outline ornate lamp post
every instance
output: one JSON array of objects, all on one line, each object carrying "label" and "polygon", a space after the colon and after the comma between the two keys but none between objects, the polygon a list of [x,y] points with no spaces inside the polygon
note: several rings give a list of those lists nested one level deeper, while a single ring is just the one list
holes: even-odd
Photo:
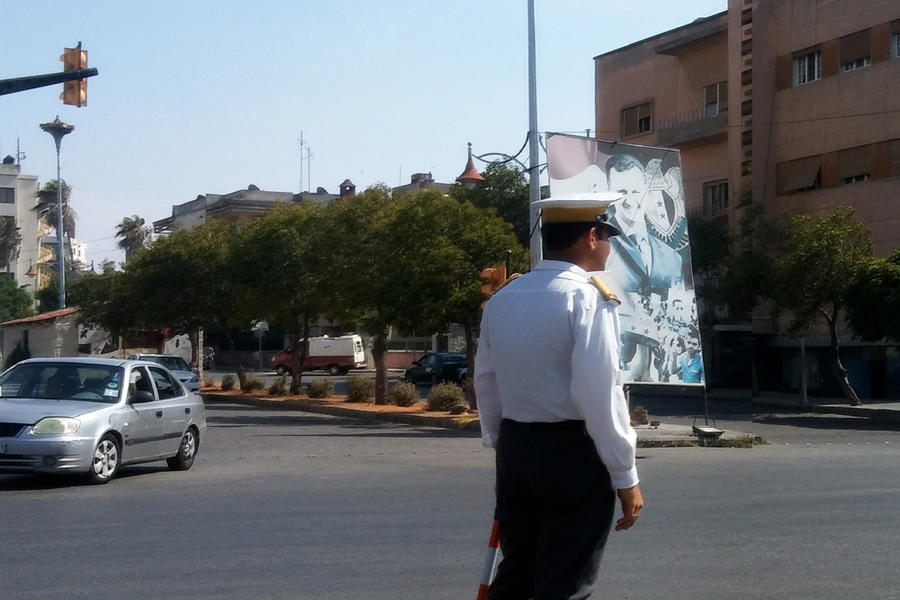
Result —
[{"label": "ornate lamp post", "polygon": [[62,122],[57,115],[54,121],[40,124],[41,129],[53,136],[56,145],[57,161],[57,219],[58,257],[59,301],[59,308],[66,308],[65,293],[65,273],[64,230],[62,201],[63,203],[62,192],[63,185],[60,175],[60,150],[62,138],[73,131],[75,126]]}]

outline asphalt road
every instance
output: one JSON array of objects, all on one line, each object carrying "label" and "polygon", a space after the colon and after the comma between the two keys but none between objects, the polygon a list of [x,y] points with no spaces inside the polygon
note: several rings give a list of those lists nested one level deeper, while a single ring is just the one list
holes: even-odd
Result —
[{"label": "asphalt road", "polygon": [[[192,471],[174,473],[161,464],[127,468],[107,486],[87,486],[64,480],[0,475],[0,517],[3,523],[4,558],[0,566],[0,582],[6,598],[142,599],[175,598],[371,600],[473,598],[486,548],[492,501],[492,455],[473,434],[222,404],[209,405],[209,428]],[[900,552],[895,539],[900,527],[900,454],[894,437],[875,443],[872,431],[804,427],[802,422],[781,426],[821,435],[811,445],[777,443],[752,449],[687,448],[642,450],[639,465],[647,507],[634,530],[611,534],[599,583],[603,599],[787,598],[800,600],[900,598]],[[830,432],[839,443],[826,441]]]}]

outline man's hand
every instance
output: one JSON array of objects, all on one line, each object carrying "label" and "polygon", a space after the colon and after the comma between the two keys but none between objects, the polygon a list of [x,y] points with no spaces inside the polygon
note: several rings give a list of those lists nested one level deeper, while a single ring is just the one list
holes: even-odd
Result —
[{"label": "man's hand", "polygon": [[615,530],[620,531],[629,529],[636,521],[643,506],[643,498],[639,486],[637,485],[631,488],[617,490],[617,494],[620,501],[623,513],[623,517],[616,522]]}]

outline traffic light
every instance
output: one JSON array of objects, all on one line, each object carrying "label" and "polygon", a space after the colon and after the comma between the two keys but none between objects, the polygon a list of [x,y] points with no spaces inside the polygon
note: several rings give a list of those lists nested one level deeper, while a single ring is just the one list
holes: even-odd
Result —
[{"label": "traffic light", "polygon": [[[74,80],[65,82],[63,92],[60,96],[64,104],[81,107],[87,105],[87,78]],[[64,66],[64,72],[79,70],[87,68],[87,51],[81,48],[81,42],[74,48],[65,48],[63,54],[60,58]]]}]

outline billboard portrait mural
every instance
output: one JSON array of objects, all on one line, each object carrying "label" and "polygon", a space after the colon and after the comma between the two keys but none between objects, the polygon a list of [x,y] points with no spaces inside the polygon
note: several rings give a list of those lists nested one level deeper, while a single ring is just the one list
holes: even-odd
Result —
[{"label": "billboard portrait mural", "polygon": [[547,152],[551,195],[612,191],[622,195],[609,209],[610,219],[623,234],[611,238],[611,253],[603,276],[622,301],[619,311],[622,337],[621,365],[626,382],[700,384],[705,382],[699,335],[697,306],[694,290],[679,151],[673,149],[639,146],[559,134],[547,134]]}]

